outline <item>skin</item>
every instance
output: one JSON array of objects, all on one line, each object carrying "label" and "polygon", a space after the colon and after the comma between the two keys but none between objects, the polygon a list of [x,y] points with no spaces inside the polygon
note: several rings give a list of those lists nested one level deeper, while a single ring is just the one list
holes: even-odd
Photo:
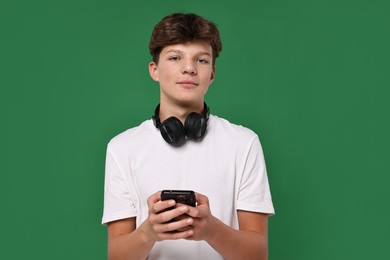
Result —
[{"label": "skin", "polygon": [[167,46],[161,51],[158,64],[152,61],[149,65],[149,72],[152,79],[159,83],[160,89],[160,119],[163,120],[170,116],[177,116],[182,122],[189,112],[195,111],[201,113],[203,110],[204,97],[213,81],[215,74],[215,68],[212,64],[212,49],[210,44],[198,41]]},{"label": "skin", "polygon": [[[135,218],[130,218],[116,221],[108,224],[108,239],[109,259],[145,259],[155,243],[158,241],[169,239],[170,240],[185,239],[198,241],[203,240],[208,243],[226,259],[268,259],[268,216],[264,214],[244,211],[238,211],[239,227],[238,231],[226,225],[213,216],[210,212],[209,202],[207,197],[198,193],[196,195],[198,205],[196,208],[183,205],[175,205],[175,201],[160,201],[160,191],[148,197],[149,217],[136,230],[135,223]],[[190,217],[185,217],[178,221],[165,223],[186,213]],[[172,206],[176,206],[175,209],[161,213],[159,212]],[[184,231],[176,231],[180,229],[184,229]]]},{"label": "skin", "polygon": [[[176,204],[174,200],[164,201],[159,200],[161,192],[156,192],[149,197],[147,201],[149,212],[148,218],[136,229],[136,218],[124,219],[108,223],[108,249],[109,259],[146,259],[150,251],[156,242],[164,240],[174,240],[183,239],[200,241],[204,240],[226,259],[268,259],[268,218],[266,214],[244,211],[238,211],[239,231],[231,228],[212,215],[208,198],[202,194],[196,193],[197,207],[192,207],[180,204]],[[187,114],[193,111],[202,112],[203,108],[204,97],[215,76],[215,68],[212,64],[212,49],[209,43],[196,41],[187,43],[166,46],[161,52],[158,64],[154,62],[149,63],[150,76],[160,84],[160,117],[162,121],[173,114],[183,122]],[[162,211],[173,206],[173,210]]]}]

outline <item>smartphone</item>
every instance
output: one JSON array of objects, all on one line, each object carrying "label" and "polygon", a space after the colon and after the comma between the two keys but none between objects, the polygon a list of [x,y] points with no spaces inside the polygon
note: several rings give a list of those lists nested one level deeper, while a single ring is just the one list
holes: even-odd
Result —
[{"label": "smartphone", "polygon": [[188,190],[163,190],[161,194],[161,200],[168,200],[172,199],[176,201],[176,203],[180,203],[188,205],[194,207],[196,206],[196,200],[194,191]]}]

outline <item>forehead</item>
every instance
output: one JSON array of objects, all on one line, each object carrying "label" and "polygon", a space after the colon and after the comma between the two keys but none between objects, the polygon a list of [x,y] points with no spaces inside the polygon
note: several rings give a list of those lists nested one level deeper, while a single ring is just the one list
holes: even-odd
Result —
[{"label": "forehead", "polygon": [[161,54],[167,54],[172,52],[174,53],[193,54],[197,54],[212,55],[212,49],[211,45],[207,42],[201,41],[190,41],[192,42],[181,43],[169,45],[166,46],[162,49]]}]

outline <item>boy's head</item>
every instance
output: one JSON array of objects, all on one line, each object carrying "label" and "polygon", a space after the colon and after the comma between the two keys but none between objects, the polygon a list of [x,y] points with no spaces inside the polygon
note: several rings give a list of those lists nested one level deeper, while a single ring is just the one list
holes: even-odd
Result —
[{"label": "boy's head", "polygon": [[154,62],[157,64],[159,60],[159,56],[163,48],[167,46],[181,43],[185,43],[193,41],[204,41],[210,44],[212,48],[213,64],[215,64],[215,61],[222,49],[222,45],[219,32],[215,24],[195,14],[174,13],[163,18],[154,28],[149,45],[149,49]]}]

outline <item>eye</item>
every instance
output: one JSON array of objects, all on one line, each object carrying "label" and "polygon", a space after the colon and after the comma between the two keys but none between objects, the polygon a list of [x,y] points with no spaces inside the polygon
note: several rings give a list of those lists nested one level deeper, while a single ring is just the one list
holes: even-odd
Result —
[{"label": "eye", "polygon": [[172,56],[168,58],[168,60],[175,61],[181,60],[180,59],[180,57],[178,56]]},{"label": "eye", "polygon": [[206,59],[199,58],[201,59],[197,59],[197,63],[198,62],[202,64],[207,64],[210,62]]}]

